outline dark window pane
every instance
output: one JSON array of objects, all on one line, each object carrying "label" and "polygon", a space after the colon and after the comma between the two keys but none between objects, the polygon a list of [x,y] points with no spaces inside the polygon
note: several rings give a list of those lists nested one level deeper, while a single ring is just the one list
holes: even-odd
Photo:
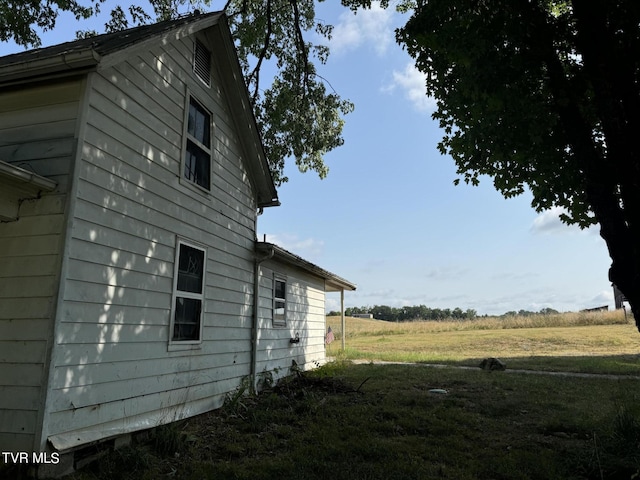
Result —
[{"label": "dark window pane", "polygon": [[275,298],[281,299],[285,299],[286,297],[286,283],[282,281],[276,279],[275,284]]},{"label": "dark window pane", "polygon": [[188,139],[185,157],[185,170],[184,174],[186,179],[190,180],[204,188],[210,191],[210,162],[211,160],[209,154],[200,148],[194,143]]},{"label": "dark window pane", "polygon": [[188,133],[205,146],[205,147],[210,148],[210,116],[206,110],[198,104],[195,100],[191,99],[189,107],[188,126]]},{"label": "dark window pane", "polygon": [[[188,141],[187,149],[185,157],[185,170],[184,174],[186,178],[194,182],[196,181],[197,163],[198,158],[195,151],[195,146]],[[192,153],[191,150],[194,150],[195,153]]]},{"label": "dark window pane", "polygon": [[177,297],[176,302],[173,337],[173,340],[199,340],[200,326],[200,316],[202,304],[201,300]]},{"label": "dark window pane", "polygon": [[203,289],[204,259],[204,251],[182,244],[180,247],[178,271],[177,290],[194,293],[202,293]]},{"label": "dark window pane", "polygon": [[194,136],[196,120],[197,110],[196,106],[191,102],[190,101],[188,116],[188,121],[187,130],[190,135]]}]

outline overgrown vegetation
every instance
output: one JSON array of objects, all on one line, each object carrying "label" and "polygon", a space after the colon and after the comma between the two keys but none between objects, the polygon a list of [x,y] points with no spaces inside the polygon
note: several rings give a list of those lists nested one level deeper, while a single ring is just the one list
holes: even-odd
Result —
[{"label": "overgrown vegetation", "polygon": [[[316,371],[293,376],[256,396],[249,396],[220,410],[193,419],[165,433],[175,440],[163,441],[161,450],[154,442],[114,453],[86,471],[75,474],[73,480],[116,480],[170,478],[183,479],[279,479],[288,478],[323,479],[577,479],[630,478],[639,470],[637,389],[635,380],[567,378],[560,380],[551,376],[510,375],[500,372],[490,373],[478,370],[438,369],[399,365],[354,365],[347,362],[330,363]],[[175,450],[165,448],[177,442]]]}]

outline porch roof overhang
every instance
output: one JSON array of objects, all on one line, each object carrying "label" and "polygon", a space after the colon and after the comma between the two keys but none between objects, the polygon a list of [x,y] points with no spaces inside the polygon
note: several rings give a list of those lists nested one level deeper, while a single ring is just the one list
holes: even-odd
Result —
[{"label": "porch roof overhang", "polygon": [[22,200],[38,198],[42,192],[51,192],[56,188],[57,184],[56,182],[32,172],[0,160],[0,221],[15,221],[18,217],[19,205]]},{"label": "porch roof overhang", "polygon": [[325,288],[327,292],[338,292],[347,290],[352,291],[356,291],[357,285],[353,283],[310,262],[272,243],[266,242],[256,242],[256,251],[262,255],[267,255],[276,260],[299,268],[307,272],[325,280]]}]

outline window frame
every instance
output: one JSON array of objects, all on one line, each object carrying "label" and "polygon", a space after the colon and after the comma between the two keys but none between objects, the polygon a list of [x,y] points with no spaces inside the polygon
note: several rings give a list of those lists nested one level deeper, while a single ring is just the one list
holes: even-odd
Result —
[{"label": "window frame", "polygon": [[[169,327],[169,347],[183,347],[192,348],[195,346],[200,346],[202,342],[202,338],[205,308],[205,300],[206,280],[208,252],[205,246],[180,237],[178,237],[176,241],[172,295],[172,300]],[[200,293],[183,290],[178,290],[178,284],[180,272],[180,257],[182,245],[184,246],[201,251],[203,255],[201,289]],[[176,321],[177,303],[179,298],[198,300],[200,301],[200,308],[197,331],[197,338],[189,339],[174,339]]]},{"label": "window frame", "polygon": [[[185,96],[186,97],[183,127],[183,139],[180,178],[181,183],[188,186],[196,191],[207,195],[211,195],[213,180],[213,142],[214,138],[213,131],[213,116],[210,110],[195,96],[188,90]],[[200,152],[204,154],[208,157],[208,187],[202,185],[196,181],[187,177],[187,154],[190,152],[189,147],[189,142]],[[192,103],[201,110],[208,116],[208,133],[209,147],[198,138],[189,131],[189,121],[190,111]]]},{"label": "window frame", "polygon": [[[283,275],[274,274],[273,278],[272,295],[273,293],[272,316],[272,323],[273,327],[286,327],[287,323],[287,314],[288,310],[287,305],[287,277]],[[284,284],[284,297],[278,297],[276,293],[277,291],[277,283],[279,282]],[[283,314],[277,314],[276,311],[280,308],[284,309]],[[283,303],[282,307],[278,305]]]}]

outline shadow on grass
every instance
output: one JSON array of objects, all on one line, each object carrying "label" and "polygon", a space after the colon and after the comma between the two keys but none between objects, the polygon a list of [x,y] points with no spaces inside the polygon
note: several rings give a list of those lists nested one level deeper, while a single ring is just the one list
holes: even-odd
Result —
[{"label": "shadow on grass", "polygon": [[[592,374],[640,376],[640,354],[633,355],[583,356],[540,356],[518,357],[499,357],[505,363],[508,369],[540,371],[547,372],[566,372]],[[472,367],[478,367],[484,358],[470,358],[465,360],[433,362],[426,361],[417,363],[440,363],[444,365]]]}]

